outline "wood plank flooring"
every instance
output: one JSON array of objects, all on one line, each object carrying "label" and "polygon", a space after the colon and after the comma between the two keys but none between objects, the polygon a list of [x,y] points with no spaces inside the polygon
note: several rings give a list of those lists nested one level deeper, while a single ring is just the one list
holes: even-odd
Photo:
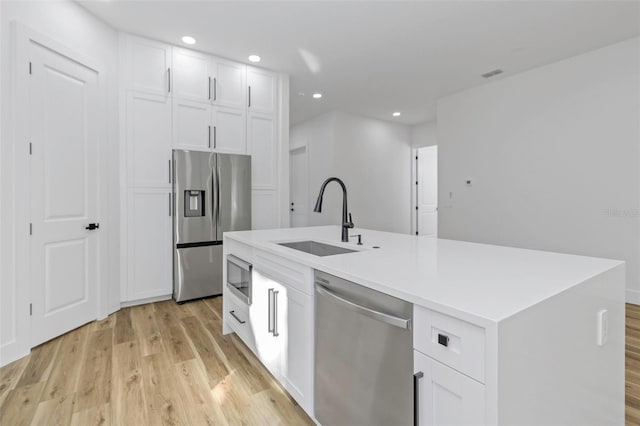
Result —
[{"label": "wood plank flooring", "polygon": [[179,304],[167,301],[122,309],[104,320],[88,324],[33,349],[30,355],[0,369],[0,425],[133,425],[313,425],[312,421],[260,363],[250,350],[234,335],[226,336],[221,335],[221,297]]},{"label": "wood plank flooring", "polygon": [[[310,419],[235,335],[225,336],[221,334],[221,297],[177,305],[172,300],[123,309],[102,321],[90,323],[33,349],[30,355],[0,369],[0,425],[250,425],[314,425]],[[640,306],[627,304],[626,326],[626,426],[640,426]]]}]

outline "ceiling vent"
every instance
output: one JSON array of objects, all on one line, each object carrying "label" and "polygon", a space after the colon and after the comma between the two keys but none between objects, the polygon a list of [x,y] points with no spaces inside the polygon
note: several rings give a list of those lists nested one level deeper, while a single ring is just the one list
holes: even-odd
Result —
[{"label": "ceiling vent", "polygon": [[496,70],[493,70],[481,75],[484,78],[490,78],[503,73],[503,70],[499,69],[494,69]]}]

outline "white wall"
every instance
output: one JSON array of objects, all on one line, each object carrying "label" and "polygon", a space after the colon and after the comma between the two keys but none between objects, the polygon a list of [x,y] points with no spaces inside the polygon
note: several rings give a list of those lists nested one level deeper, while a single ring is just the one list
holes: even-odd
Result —
[{"label": "white wall", "polygon": [[1,167],[0,202],[2,207],[0,223],[3,231],[0,249],[1,278],[0,283],[0,365],[29,352],[29,335],[23,335],[16,330],[25,330],[25,321],[28,325],[28,300],[16,300],[18,289],[28,288],[29,282],[16,282],[16,264],[22,260],[15,257],[17,241],[28,237],[25,229],[16,229],[15,204],[23,200],[14,188],[25,183],[17,180],[22,172],[13,168],[13,158],[26,148],[25,141],[13,141],[12,95],[13,41],[11,34],[11,22],[15,21],[61,44],[98,64],[101,73],[99,79],[101,99],[105,113],[103,125],[106,130],[106,146],[101,147],[101,173],[104,179],[100,182],[103,202],[100,207],[101,230],[107,241],[102,247],[108,254],[108,265],[101,265],[101,274],[107,285],[100,295],[102,302],[98,315],[104,315],[119,307],[118,260],[119,224],[118,161],[117,92],[117,33],[76,4],[70,1],[44,2],[18,2],[2,1],[0,27],[1,53],[1,121],[2,143],[0,147]]},{"label": "white wall", "polygon": [[435,121],[431,121],[418,124],[411,126],[411,143],[412,147],[417,148],[430,146],[437,145],[437,124]]},{"label": "white wall", "polygon": [[[439,186],[439,237],[626,260],[627,264],[627,299],[640,304],[640,225],[640,39],[636,38],[510,77],[441,99],[438,104]],[[472,179],[472,186],[464,185],[467,178]]]},{"label": "white wall", "polygon": [[410,233],[410,222],[411,138],[410,127],[340,112],[331,112],[293,127],[291,131],[291,149],[307,143],[309,167],[309,225],[340,224],[343,193],[337,184],[333,183],[326,188],[322,214],[312,212],[322,181],[332,175],[343,180],[348,190],[349,211],[353,213],[353,221],[357,227],[405,233]]}]

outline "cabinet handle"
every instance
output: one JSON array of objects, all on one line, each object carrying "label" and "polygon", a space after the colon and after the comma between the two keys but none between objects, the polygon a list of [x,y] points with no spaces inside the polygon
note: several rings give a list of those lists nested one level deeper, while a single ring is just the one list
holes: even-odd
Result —
[{"label": "cabinet handle", "polygon": [[438,343],[443,346],[448,347],[449,341],[449,337],[446,335],[440,334],[439,332],[438,337]]},{"label": "cabinet handle", "polygon": [[277,319],[278,305],[278,297],[279,291],[274,291],[273,294],[274,303],[273,316],[274,319],[273,334],[274,337],[278,337],[279,335],[277,327],[277,323],[278,317]]},{"label": "cabinet handle", "polygon": [[229,312],[231,316],[235,319],[241,324],[245,324],[247,322],[242,320],[235,315],[235,310],[232,310]]},{"label": "cabinet handle", "polygon": [[167,194],[169,195],[169,216],[172,216],[172,207],[171,203],[172,199],[172,195],[171,193]]},{"label": "cabinet handle", "polygon": [[217,128],[214,124],[213,131],[214,150],[215,149],[217,148]]},{"label": "cabinet handle", "polygon": [[168,79],[168,93],[172,92],[171,91],[171,69],[169,68],[167,69]]},{"label": "cabinet handle", "polygon": [[211,77],[208,77],[208,100],[211,100],[211,79],[212,81]]},{"label": "cabinet handle", "polygon": [[251,87],[249,84],[248,89],[248,107],[251,107]]},{"label": "cabinet handle", "polygon": [[216,101],[217,99],[217,81],[215,77],[213,80],[213,89],[214,93],[213,100]]},{"label": "cabinet handle", "polygon": [[419,426],[420,422],[419,421],[419,408],[420,404],[419,391],[419,380],[424,377],[424,373],[421,371],[414,374],[413,379],[414,401],[414,426]]},{"label": "cabinet handle", "polygon": [[272,295],[275,289],[271,288],[269,289],[268,290],[268,333],[272,333],[274,328],[272,325],[273,322],[272,317]]},{"label": "cabinet handle", "polygon": [[211,148],[211,125],[209,125],[208,128],[208,147]]},{"label": "cabinet handle", "polygon": [[172,183],[172,167],[171,160],[168,160],[168,172],[169,170],[168,177],[168,182],[171,183]]}]

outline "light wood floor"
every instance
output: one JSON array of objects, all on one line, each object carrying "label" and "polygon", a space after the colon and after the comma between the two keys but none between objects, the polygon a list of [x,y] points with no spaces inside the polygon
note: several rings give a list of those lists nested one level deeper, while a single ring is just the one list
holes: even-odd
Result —
[{"label": "light wood floor", "polygon": [[[221,336],[221,297],[177,305],[169,301],[122,309],[105,320],[89,324],[35,348],[30,355],[0,369],[0,425],[6,425],[166,425],[313,425],[311,421],[235,335]],[[640,306],[627,305],[626,341],[626,426],[640,426]]]},{"label": "light wood floor", "polygon": [[280,386],[242,342],[235,335],[221,336],[221,297],[177,305],[173,300],[123,309],[101,321],[88,324],[33,349],[30,355],[0,369],[0,425],[6,425],[141,425],[314,425],[304,412]]}]

